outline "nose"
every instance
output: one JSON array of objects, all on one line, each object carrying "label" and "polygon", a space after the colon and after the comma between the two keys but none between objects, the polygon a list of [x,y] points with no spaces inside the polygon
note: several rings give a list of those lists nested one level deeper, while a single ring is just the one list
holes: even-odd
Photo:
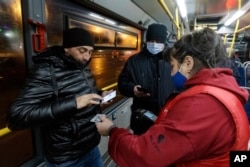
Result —
[{"label": "nose", "polygon": [[86,61],[89,61],[91,57],[92,54],[89,53],[91,52],[87,52],[84,57],[85,62]]}]

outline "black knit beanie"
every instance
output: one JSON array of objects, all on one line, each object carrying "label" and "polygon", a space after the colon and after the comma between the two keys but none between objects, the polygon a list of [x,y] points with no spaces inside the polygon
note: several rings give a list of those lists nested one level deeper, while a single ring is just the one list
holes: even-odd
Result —
[{"label": "black knit beanie", "polygon": [[68,29],[64,30],[63,35],[63,46],[64,48],[68,48],[80,46],[94,46],[94,43],[91,36],[89,32],[84,29],[80,28],[70,28],[72,29]]},{"label": "black knit beanie", "polygon": [[154,40],[161,43],[165,43],[167,39],[167,28],[165,25],[161,24],[158,24],[154,23],[150,25],[149,24],[148,29],[146,35],[146,41],[149,41]]}]

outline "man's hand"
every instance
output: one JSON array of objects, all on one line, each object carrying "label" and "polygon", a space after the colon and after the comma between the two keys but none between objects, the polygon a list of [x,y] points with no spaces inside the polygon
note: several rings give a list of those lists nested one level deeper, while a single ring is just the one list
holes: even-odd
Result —
[{"label": "man's hand", "polygon": [[85,94],[80,96],[76,98],[77,108],[77,109],[81,109],[81,108],[95,104],[96,105],[101,103],[99,102],[103,99],[102,98],[100,95],[96,94],[92,93],[94,94]]},{"label": "man's hand", "polygon": [[148,93],[141,91],[139,91],[138,88],[141,88],[141,85],[138,85],[134,86],[134,95],[138,97],[146,97],[150,96],[150,93],[146,92]]}]

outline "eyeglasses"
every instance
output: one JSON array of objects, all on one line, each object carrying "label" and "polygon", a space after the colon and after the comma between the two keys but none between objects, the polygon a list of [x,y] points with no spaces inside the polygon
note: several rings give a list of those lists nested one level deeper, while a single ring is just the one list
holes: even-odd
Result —
[{"label": "eyeglasses", "polygon": [[80,47],[79,49],[78,47],[78,51],[82,54],[87,53],[89,53],[89,55],[92,55],[93,51],[93,49],[90,49],[90,50],[84,47]]}]

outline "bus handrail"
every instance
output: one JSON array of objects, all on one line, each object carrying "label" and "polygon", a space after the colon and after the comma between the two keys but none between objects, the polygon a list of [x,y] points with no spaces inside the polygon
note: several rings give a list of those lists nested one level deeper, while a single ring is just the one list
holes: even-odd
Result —
[{"label": "bus handrail", "polygon": [[9,128],[5,127],[6,128],[0,129],[0,137],[4,136],[11,132],[11,130]]}]

